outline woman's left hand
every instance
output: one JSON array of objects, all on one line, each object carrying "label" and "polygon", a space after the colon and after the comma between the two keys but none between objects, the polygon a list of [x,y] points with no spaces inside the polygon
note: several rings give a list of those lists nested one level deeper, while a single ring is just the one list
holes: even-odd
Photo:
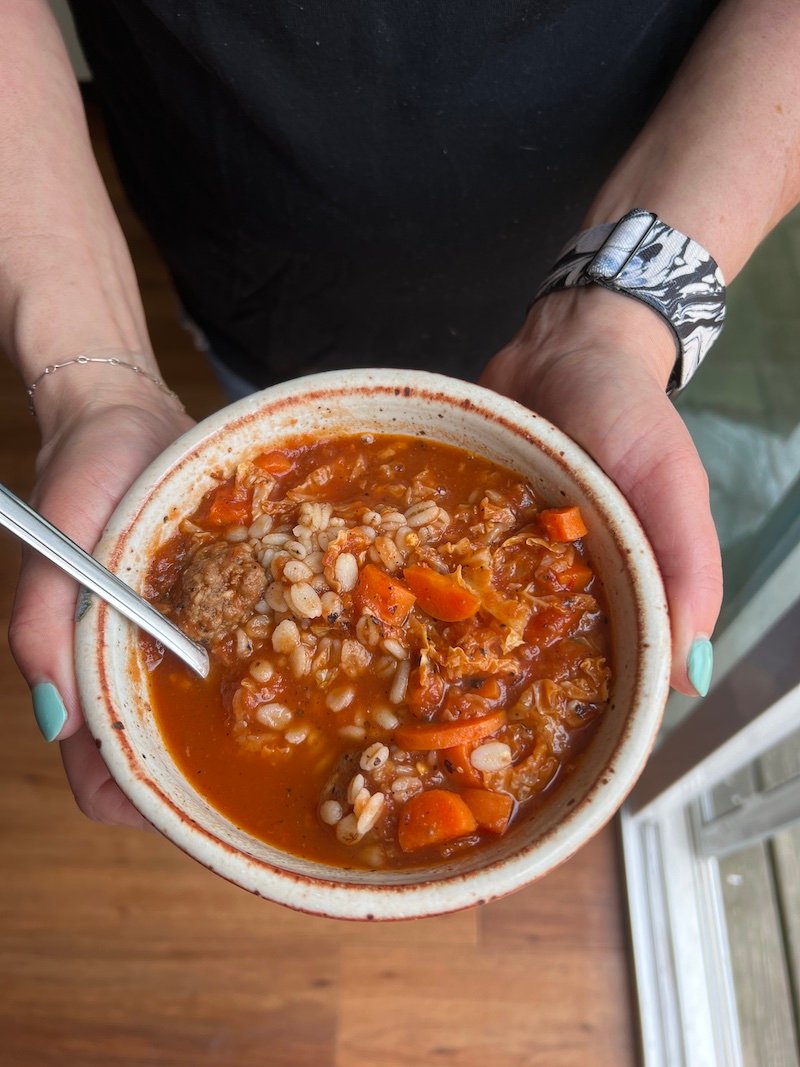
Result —
[{"label": "woman's left hand", "polygon": [[710,679],[711,652],[709,642],[723,598],[719,543],[710,510],[707,476],[685,424],[664,391],[677,352],[669,328],[650,309],[624,296],[593,287],[550,295],[534,305],[521,332],[488,364],[480,383],[513,398],[546,417],[586,449],[625,494],[643,525],[660,565],[669,604],[673,641],[672,686],[687,695],[707,690]]}]

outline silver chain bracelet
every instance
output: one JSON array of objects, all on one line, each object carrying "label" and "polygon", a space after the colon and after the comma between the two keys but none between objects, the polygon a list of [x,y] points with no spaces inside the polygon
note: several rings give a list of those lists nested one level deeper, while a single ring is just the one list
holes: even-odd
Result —
[{"label": "silver chain bracelet", "polygon": [[139,366],[122,360],[117,357],[86,356],[82,355],[69,360],[48,365],[27,389],[30,413],[35,417],[36,413],[33,398],[38,387],[43,380],[57,371],[71,365],[102,364],[127,368],[134,373],[151,381],[163,392],[175,400],[182,408],[183,406],[177,394],[167,386],[165,382],[161,379]]}]

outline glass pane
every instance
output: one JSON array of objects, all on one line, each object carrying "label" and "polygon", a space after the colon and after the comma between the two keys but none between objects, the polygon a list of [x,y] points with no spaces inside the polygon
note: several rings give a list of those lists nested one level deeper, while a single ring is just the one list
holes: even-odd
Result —
[{"label": "glass pane", "polygon": [[[796,340],[800,331],[800,207],[767,238],[729,290],[727,324],[719,340],[677,405],[694,439],[709,476],[712,509],[722,545],[725,592],[718,633],[738,617],[744,603],[757,592],[800,538],[800,361],[796,356]],[[661,739],[676,727],[693,705],[691,699],[672,693],[666,711]],[[765,604],[764,629],[769,626],[782,610],[778,603]]]},{"label": "glass pane", "polygon": [[704,821],[709,822],[738,808],[747,798],[772,789],[800,776],[800,727],[796,732],[767,749],[761,757],[715,784],[701,799],[701,809]]},{"label": "glass pane", "polygon": [[753,567],[752,550],[768,519],[800,477],[800,364],[796,352],[800,327],[800,209],[792,213],[764,242],[729,290],[727,322],[719,341],[677,404],[691,432],[709,474],[712,506],[724,552],[727,599],[733,598]]}]

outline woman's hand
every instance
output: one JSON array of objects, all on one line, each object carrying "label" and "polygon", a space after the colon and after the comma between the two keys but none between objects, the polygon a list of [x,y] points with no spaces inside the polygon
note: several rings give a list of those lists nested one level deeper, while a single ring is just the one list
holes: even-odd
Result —
[{"label": "woman's hand", "polygon": [[723,593],[719,544],[710,511],[707,477],[686,427],[664,391],[677,352],[671,332],[652,310],[627,297],[592,287],[550,295],[535,304],[521,332],[489,364],[480,383],[519,401],[544,416],[584,447],[619,487],[640,518],[660,565],[669,603],[673,640],[672,686],[685,694],[708,691],[712,656],[708,642],[718,615]]},{"label": "woman's hand", "polygon": [[[116,505],[137,475],[173,440],[192,425],[192,421],[173,400],[145,381],[125,382],[123,369],[115,368],[114,394],[97,389],[89,399],[52,426],[52,420],[44,420],[45,440],[37,462],[37,480],[31,500],[34,507],[87,551],[92,551]],[[143,827],[147,825],[112,781],[85,724],[77,692],[73,661],[73,648],[77,583],[32,550],[24,556],[9,633],[12,653],[33,691],[38,724],[48,740],[59,739],[67,776],[81,811],[97,821]],[[83,368],[72,371],[74,380]],[[58,385],[55,377],[48,388]]]}]

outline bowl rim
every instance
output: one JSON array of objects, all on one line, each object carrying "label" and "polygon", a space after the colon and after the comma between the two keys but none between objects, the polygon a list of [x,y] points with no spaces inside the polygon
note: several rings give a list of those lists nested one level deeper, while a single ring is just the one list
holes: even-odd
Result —
[{"label": "bowl rim", "polygon": [[616,540],[630,549],[628,573],[637,610],[640,638],[638,665],[631,706],[636,712],[625,724],[605,766],[583,797],[555,826],[505,857],[486,861],[474,870],[398,884],[344,883],[286,869],[233,847],[176,806],[147,775],[117,721],[107,669],[108,629],[113,615],[105,603],[94,600],[79,618],[75,642],[76,670],[86,721],[114,780],[144,817],[177,846],[212,871],[258,896],[316,915],[354,919],[401,919],[449,913],[504,896],[544,875],[570,857],[614,816],[638,778],[657,737],[669,689],[670,631],[664,588],[653,551],[633,510],[613,482],[575,442],[541,416],[506,397],[473,384],[430,372],[371,368],[318,373],[273,386],[228,405],[199,422],[162,452],[133,483],[113,514],[94,554],[113,569],[142,511],[176,467],[193,460],[227,427],[257,416],[263,410],[355,393],[419,395],[470,409],[543,450],[594,498],[614,529]]}]

